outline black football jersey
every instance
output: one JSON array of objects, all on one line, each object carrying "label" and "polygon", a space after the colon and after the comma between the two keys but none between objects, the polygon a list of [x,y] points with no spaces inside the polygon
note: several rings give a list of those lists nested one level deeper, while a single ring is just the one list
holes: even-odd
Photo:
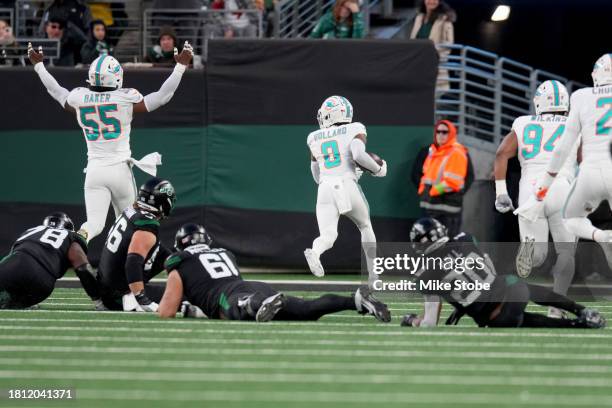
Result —
[{"label": "black football jersey", "polygon": [[[461,270],[452,268],[434,267],[420,269],[415,274],[422,293],[427,294],[438,295],[456,308],[472,316],[477,315],[479,311],[485,309],[488,302],[498,299],[503,288],[502,281],[497,279],[496,270],[489,257],[484,254],[477,246],[474,238],[470,234],[462,233],[438,248],[426,253],[426,257],[457,260],[453,265],[462,265]],[[490,284],[490,290],[461,289],[460,285],[462,282],[469,283],[477,282]],[[436,286],[438,282],[443,283],[450,283],[450,290],[446,290]],[[471,265],[479,265],[470,268],[466,267],[465,259],[472,259]],[[425,283],[430,285],[424,291]],[[481,262],[476,263],[479,258]]]},{"label": "black football jersey", "polygon": [[169,272],[177,269],[182,281],[185,298],[191,303],[201,308],[209,318],[219,318],[219,308],[221,302],[227,302],[227,297],[236,289],[241,288],[243,282],[234,256],[230,251],[220,248],[210,248],[202,243],[188,247],[183,251],[172,254],[165,262],[165,269]]},{"label": "black football jersey", "polygon": [[[129,207],[118,217],[109,232],[101,256],[98,270],[103,285],[118,290],[125,291],[129,289],[125,271],[125,265],[127,258],[128,250],[133,234],[137,231],[146,231],[155,235],[156,239],[155,243],[145,258],[144,272],[145,282],[151,277],[151,273],[155,262],[160,254],[159,228],[160,224],[154,215],[140,210]],[[161,263],[168,253],[161,250],[160,270],[155,272],[162,272]]]},{"label": "black football jersey", "polygon": [[87,244],[83,237],[72,231],[64,229],[57,229],[41,225],[29,229],[22,234],[16,241],[13,246],[11,251],[16,252],[25,253],[31,256],[47,271],[58,280],[65,274],[66,270],[72,266],[68,258],[68,252],[73,242],[77,242],[82,248],[85,253],[87,253]]}]

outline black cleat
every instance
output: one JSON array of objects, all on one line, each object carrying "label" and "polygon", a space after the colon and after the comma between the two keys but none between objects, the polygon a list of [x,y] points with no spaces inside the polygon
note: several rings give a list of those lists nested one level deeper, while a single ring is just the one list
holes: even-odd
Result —
[{"label": "black cleat", "polygon": [[284,294],[278,293],[265,299],[262,303],[256,314],[255,319],[258,322],[267,322],[273,319],[279,311],[283,308],[285,300]]},{"label": "black cleat", "polygon": [[582,325],[587,328],[604,328],[606,325],[606,320],[597,310],[585,308],[580,313],[577,320]]},{"label": "black cleat", "polygon": [[367,288],[361,286],[355,293],[354,297],[357,310],[360,314],[369,314],[374,316],[378,320],[387,323],[391,321],[391,315],[387,305],[375,298]]}]

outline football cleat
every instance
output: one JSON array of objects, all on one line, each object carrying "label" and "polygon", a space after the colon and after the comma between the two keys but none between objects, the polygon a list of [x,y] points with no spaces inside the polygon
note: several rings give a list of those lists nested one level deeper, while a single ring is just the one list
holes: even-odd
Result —
[{"label": "football cleat", "polygon": [[304,252],[305,257],[307,261],[311,273],[317,277],[323,277],[325,274],[323,267],[320,261],[320,259],[312,249],[308,248]]},{"label": "football cleat", "polygon": [[95,311],[108,311],[111,310],[106,307],[101,299],[96,299],[94,302],[94,307]]},{"label": "football cleat", "polygon": [[414,324],[417,320],[419,315],[412,313],[404,316],[403,317],[400,326],[407,327],[415,327]]},{"label": "football cleat", "polygon": [[577,320],[582,325],[587,328],[604,328],[606,325],[606,321],[604,317],[600,315],[598,311],[593,309],[585,308],[580,313]]},{"label": "football cleat", "polygon": [[387,305],[375,298],[367,288],[361,287],[355,293],[354,297],[357,310],[360,314],[369,314],[373,316],[378,320],[387,323],[391,321],[391,315]]},{"label": "football cleat", "polygon": [[521,242],[517,256],[515,261],[516,267],[517,275],[522,278],[527,278],[531,273],[533,266],[533,260],[535,245],[535,238],[531,238],[527,237],[524,241]]},{"label": "football cleat", "polygon": [[278,293],[265,299],[264,299],[261,305],[256,314],[255,319],[258,322],[267,322],[273,319],[276,315],[282,308],[284,305],[285,299],[284,294]]}]

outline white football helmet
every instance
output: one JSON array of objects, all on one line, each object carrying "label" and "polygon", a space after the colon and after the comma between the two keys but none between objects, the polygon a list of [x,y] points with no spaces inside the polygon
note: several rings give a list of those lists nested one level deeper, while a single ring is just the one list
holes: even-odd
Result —
[{"label": "white football helmet", "polygon": [[321,129],[326,128],[338,123],[351,123],[353,116],[353,108],[350,102],[345,98],[341,96],[331,96],[326,99],[318,111],[317,118]]},{"label": "white football helmet", "polygon": [[595,87],[603,86],[612,84],[612,53],[604,55],[597,60],[594,66],[592,74],[593,82]]},{"label": "white football helmet", "polygon": [[533,101],[535,109],[537,115],[547,112],[565,112],[569,111],[569,94],[565,86],[560,82],[556,80],[548,80],[539,85],[536,91]]},{"label": "white football helmet", "polygon": [[114,57],[104,54],[102,54],[91,63],[89,70],[87,83],[91,86],[107,87],[108,88],[119,89],[122,87],[123,77],[123,70],[119,62]]}]

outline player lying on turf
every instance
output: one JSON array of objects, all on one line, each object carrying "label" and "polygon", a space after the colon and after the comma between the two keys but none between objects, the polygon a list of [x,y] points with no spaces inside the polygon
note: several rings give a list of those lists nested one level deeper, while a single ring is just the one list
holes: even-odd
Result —
[{"label": "player lying on turf", "polygon": [[163,270],[163,262],[171,252],[160,243],[159,236],[160,221],[170,214],[176,199],[174,188],[169,181],[153,177],[140,187],[137,200],[118,217],[110,230],[103,249],[98,269],[98,276],[101,298],[106,308],[113,310],[156,312],[163,292],[163,288],[145,284],[152,278]]},{"label": "player lying on turf", "polygon": [[[425,312],[423,319],[412,313],[404,317],[401,325],[412,326],[435,326],[438,322],[441,305],[440,297],[455,307],[455,311],[446,324],[456,324],[461,316],[467,314],[481,327],[580,328],[605,328],[605,319],[596,311],[585,307],[547,288],[527,283],[515,275],[497,275],[494,266],[488,257],[478,247],[470,235],[462,233],[453,238],[447,236],[446,227],[433,218],[422,218],[414,224],[410,233],[411,240],[428,257],[462,259],[479,257],[485,260],[483,268],[473,268],[462,271],[440,268],[421,269],[415,273],[418,280],[452,282],[451,289],[447,291],[442,290],[422,291],[426,295]],[[525,308],[530,301],[546,306],[553,307],[575,314],[578,318],[572,319],[552,318],[542,314],[526,312]],[[457,280],[490,284],[490,290],[462,290],[453,283]]]},{"label": "player lying on turf", "polygon": [[74,231],[74,224],[65,213],[58,212],[50,215],[45,218],[42,225],[31,228],[24,232],[16,241],[12,247],[10,253],[0,261],[0,309],[7,308],[26,308],[37,304],[49,297],[55,286],[55,282],[65,274],[68,268],[74,268],[87,294],[95,301],[99,301],[96,282],[93,271],[86,256],[87,246],[83,238]]},{"label": "player lying on turf", "polygon": [[[305,250],[304,254],[311,272],[318,277],[324,276],[324,269],[320,261],[320,256],[334,245],[338,235],[337,228],[340,215],[346,215],[360,230],[362,243],[375,243],[376,239],[371,223],[368,203],[357,181],[356,166],[360,166],[375,177],[385,177],[387,172],[387,163],[383,160],[376,161],[374,157],[366,152],[367,133],[363,124],[357,122],[351,123],[353,118],[353,107],[346,98],[339,96],[331,96],[324,101],[318,112],[318,120],[321,129],[310,133],[307,138],[307,143],[311,156],[311,171],[314,179],[318,186],[316,213],[320,236],[313,241],[312,247]],[[368,253],[366,260],[371,280],[375,278],[372,269],[371,261],[375,255]]]},{"label": "player lying on turf", "polygon": [[159,316],[164,317],[174,317],[179,309],[183,297],[193,305],[199,307],[207,317],[213,319],[269,321],[273,319],[278,320],[316,320],[326,314],[349,310],[355,310],[362,314],[370,314],[384,322],[389,322],[391,318],[387,306],[373,297],[366,289],[358,289],[352,297],[327,294],[312,300],[306,300],[295,297],[283,295],[264,282],[244,281],[241,276],[234,255],[226,249],[210,247],[212,240],[203,227],[196,224],[187,224],[182,226],[176,234],[175,245],[177,252],[167,259],[165,264],[168,275],[165,292],[159,306]]},{"label": "player lying on turf", "polygon": [[146,156],[140,161],[131,159],[130,137],[133,114],[151,112],[168,103],[179,86],[182,76],[190,62],[193,54],[193,48],[186,42],[180,54],[174,49],[176,65],[172,73],[157,91],[144,96],[135,89],[123,88],[123,69],[114,57],[104,54],[95,59],[90,66],[87,80],[89,87],[78,87],[70,91],[60,86],[53,76],[45,69],[41,47],[37,53],[28,43],[28,55],[35,71],[50,95],[67,111],[74,114],[84,134],[88,152],[88,161],[84,188],[87,220],[81,227],[79,232],[89,240],[100,234],[104,228],[109,206],[112,203],[116,217],[136,200],[136,187],[132,171],[132,163],[151,175],[156,176],[156,165],[161,164],[161,155],[154,153]]}]

